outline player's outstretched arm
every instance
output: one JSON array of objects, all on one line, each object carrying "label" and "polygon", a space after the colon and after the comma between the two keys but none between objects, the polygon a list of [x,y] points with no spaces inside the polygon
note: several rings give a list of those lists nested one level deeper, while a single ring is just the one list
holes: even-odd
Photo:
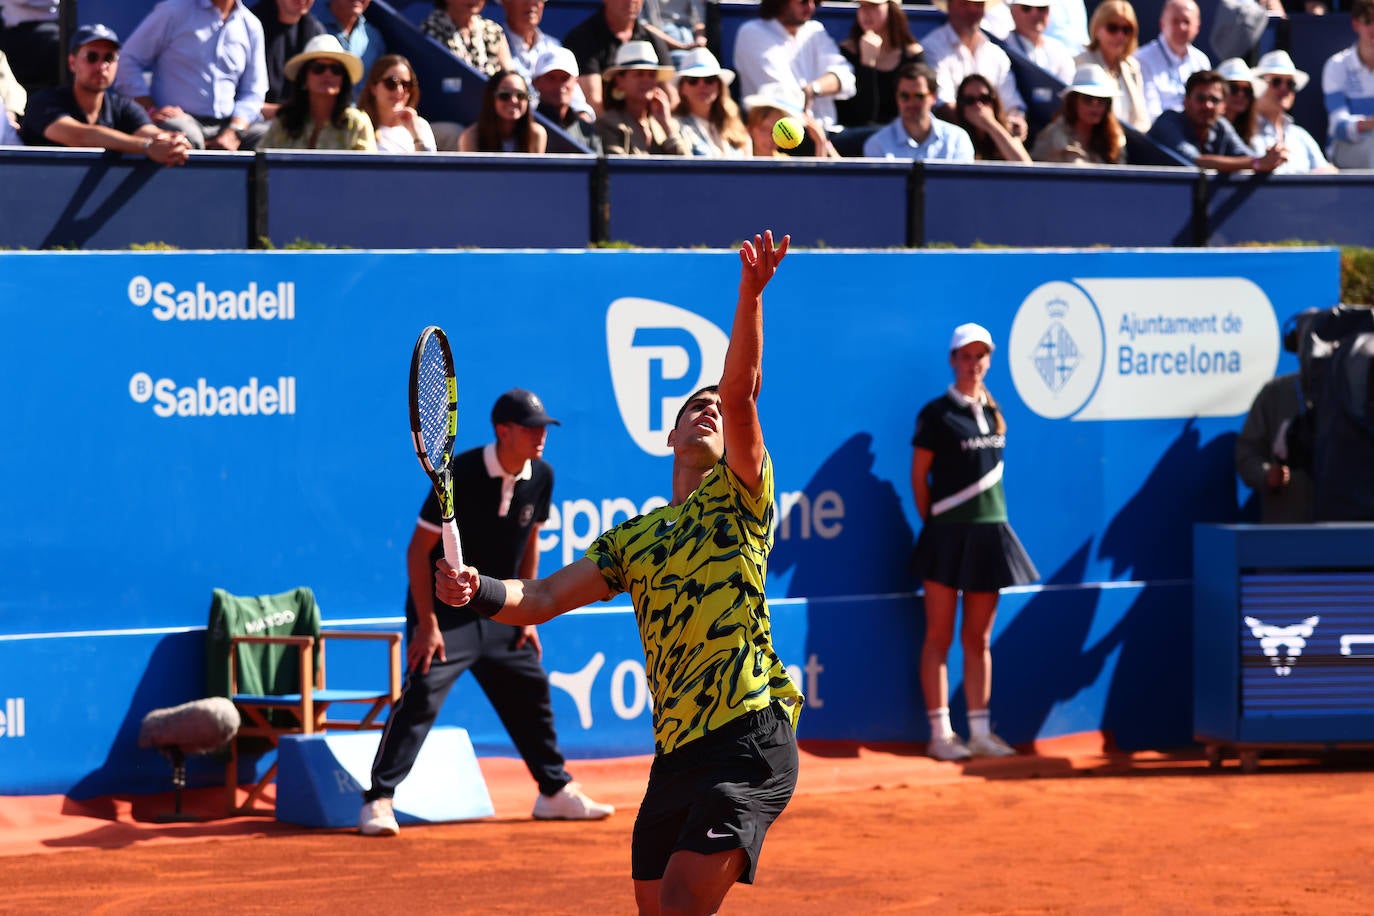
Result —
[{"label": "player's outstretched arm", "polygon": [[612,593],[595,564],[584,557],[543,579],[497,580],[482,576],[475,567],[464,567],[461,572],[454,569],[441,557],[436,564],[435,585],[437,595],[444,603],[457,607],[468,605],[477,613],[511,625],[524,626],[541,624],[562,613],[609,597]]},{"label": "player's outstretched arm", "polygon": [[762,294],[788,250],[790,236],[784,236],[776,246],[769,230],[743,243],[740,250],[741,272],[738,300],[719,389],[727,465],[751,492],[757,494],[761,485],[764,442],[757,411],[757,398],[760,390],[763,337]]}]

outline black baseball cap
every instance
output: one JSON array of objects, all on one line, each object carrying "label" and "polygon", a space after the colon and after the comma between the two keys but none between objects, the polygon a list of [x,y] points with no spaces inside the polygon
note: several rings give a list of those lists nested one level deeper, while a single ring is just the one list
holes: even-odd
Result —
[{"label": "black baseball cap", "polygon": [[85,44],[101,40],[108,41],[119,47],[121,43],[116,33],[107,26],[99,23],[78,27],[73,35],[69,45],[69,53],[74,53]]},{"label": "black baseball cap", "polygon": [[491,420],[493,424],[510,423],[528,427],[555,425],[562,425],[559,421],[548,415],[541,400],[532,392],[517,387],[501,395],[492,409]]}]

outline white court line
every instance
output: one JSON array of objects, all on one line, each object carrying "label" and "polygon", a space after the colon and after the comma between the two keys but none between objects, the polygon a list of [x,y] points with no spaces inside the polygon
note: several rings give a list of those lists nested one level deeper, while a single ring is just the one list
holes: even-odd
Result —
[{"label": "white court line", "polygon": [[[206,626],[137,628],[18,634],[0,634],[0,642],[103,637],[169,635],[204,631]],[[1192,586],[1192,579],[1148,581],[1140,580],[1070,584],[1032,585],[1012,587],[1001,590],[1005,594],[1031,594],[1087,590],[1101,591],[1152,587]],[[876,595],[824,596],[767,599],[770,605],[781,606],[809,603],[818,604],[901,598],[910,597],[912,593],[901,592]],[[322,626],[350,627],[374,625],[403,625],[405,618],[401,616],[322,620]],[[633,613],[633,607],[627,604],[599,604],[595,606],[581,608],[568,612],[566,616],[620,615]]]}]

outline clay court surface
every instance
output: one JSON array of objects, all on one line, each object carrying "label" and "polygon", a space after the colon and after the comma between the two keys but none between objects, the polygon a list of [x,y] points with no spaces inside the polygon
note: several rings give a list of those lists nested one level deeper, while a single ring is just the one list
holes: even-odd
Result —
[{"label": "clay court surface", "polygon": [[[722,912],[789,914],[912,913],[1374,913],[1374,765],[1370,758],[1265,760],[1255,774],[1242,774],[1233,762],[1211,771],[1199,754],[1102,754],[1099,740],[1079,737],[1041,743],[1033,756],[963,765],[937,763],[919,756],[919,747],[872,749],[805,743],[798,795],[768,837],[757,885],[733,890]],[[308,830],[257,817],[163,826],[151,818],[171,809],[171,796],[97,800],[80,805],[57,798],[0,800],[0,913],[492,913],[575,914],[632,912],[627,847],[648,758],[627,760],[575,763],[574,773],[592,794],[621,808],[615,817],[601,823],[548,823],[529,820],[533,786],[516,760],[482,760],[498,817],[489,821],[407,828],[394,840],[369,840],[352,833]],[[201,790],[190,794],[191,807],[212,811],[219,794]]]}]

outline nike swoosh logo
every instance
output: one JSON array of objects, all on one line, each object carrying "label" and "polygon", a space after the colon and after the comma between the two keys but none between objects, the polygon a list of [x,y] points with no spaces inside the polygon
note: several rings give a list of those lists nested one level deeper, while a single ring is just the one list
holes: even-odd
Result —
[{"label": "nike swoosh logo", "polygon": [[716,833],[713,828],[708,828],[706,834],[707,838],[714,839],[731,837],[731,834],[727,833]]}]

